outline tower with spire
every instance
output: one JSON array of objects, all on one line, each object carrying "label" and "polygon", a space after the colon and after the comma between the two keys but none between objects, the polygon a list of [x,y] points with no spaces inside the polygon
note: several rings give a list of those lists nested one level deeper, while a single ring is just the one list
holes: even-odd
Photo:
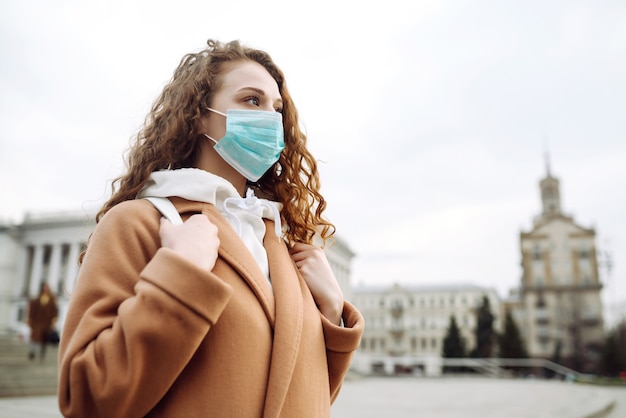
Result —
[{"label": "tower with spire", "polygon": [[595,239],[595,230],[578,225],[571,216],[562,212],[559,180],[552,175],[549,157],[546,152],[546,176],[539,181],[542,209],[541,213],[534,218],[532,230],[520,233],[522,276],[520,286],[521,305],[523,322],[521,326],[529,354],[533,357],[555,360],[581,372],[594,372],[603,340],[603,312],[600,292],[602,288],[598,273]]},{"label": "tower with spire", "polygon": [[540,181],[541,198],[543,207],[542,216],[561,215],[561,207],[559,185],[559,180],[551,175],[550,168],[549,154],[546,152],[546,177]]}]

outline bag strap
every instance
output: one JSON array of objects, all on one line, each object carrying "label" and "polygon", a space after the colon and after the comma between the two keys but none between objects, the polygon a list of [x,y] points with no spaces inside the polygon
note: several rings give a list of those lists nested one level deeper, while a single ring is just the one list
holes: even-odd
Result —
[{"label": "bag strap", "polygon": [[174,225],[179,225],[183,224],[183,220],[177,210],[173,204],[168,198],[162,197],[145,197],[145,199],[151,202],[161,213],[165,217]]}]

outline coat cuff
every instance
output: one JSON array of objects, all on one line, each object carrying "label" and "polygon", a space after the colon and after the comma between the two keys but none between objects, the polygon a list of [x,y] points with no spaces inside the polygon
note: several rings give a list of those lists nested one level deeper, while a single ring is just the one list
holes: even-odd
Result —
[{"label": "coat cuff", "polygon": [[342,353],[347,353],[355,351],[359,346],[364,329],[364,319],[360,312],[349,302],[344,301],[342,317],[343,326],[335,325],[322,315],[322,325],[327,349],[331,351]]},{"label": "coat cuff", "polygon": [[233,292],[232,287],[224,282],[212,273],[198,267],[185,259],[170,249],[162,247],[158,250],[153,258],[145,267],[141,273],[142,278],[158,287],[175,299],[209,321],[211,325],[215,324],[231,297]]}]

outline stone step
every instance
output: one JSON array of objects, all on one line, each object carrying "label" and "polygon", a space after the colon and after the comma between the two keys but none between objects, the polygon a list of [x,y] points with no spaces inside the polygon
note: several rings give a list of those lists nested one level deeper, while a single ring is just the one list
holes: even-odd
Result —
[{"label": "stone step", "polygon": [[21,340],[14,335],[0,335],[0,397],[55,395],[57,391],[57,381],[58,367],[57,363],[58,347],[53,345],[47,346],[45,359],[42,361],[38,358],[32,360],[28,359],[29,344]]},{"label": "stone step", "polygon": [[52,395],[56,394],[58,385],[57,380],[57,367],[54,365],[44,365],[33,365],[29,367],[21,366],[4,366],[0,367],[0,397],[29,396]]}]

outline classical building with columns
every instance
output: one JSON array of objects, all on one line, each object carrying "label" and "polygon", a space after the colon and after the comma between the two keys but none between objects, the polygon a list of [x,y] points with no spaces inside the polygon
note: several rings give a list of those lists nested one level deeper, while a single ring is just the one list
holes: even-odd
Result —
[{"label": "classical building with columns", "polygon": [[[59,307],[59,325],[63,324],[67,306],[78,272],[78,257],[95,226],[95,214],[77,213],[59,213],[55,214],[27,214],[20,224],[0,224],[0,333],[10,331],[21,331],[25,325],[29,299],[38,295],[41,284],[47,282],[56,296]],[[351,260],[355,255],[341,237],[336,237],[324,247],[328,260],[346,297],[350,296],[350,282]]]},{"label": "classical building with columns", "polygon": [[78,257],[88,238],[95,224],[93,220],[94,216],[83,213],[59,213],[37,215],[27,214],[21,224],[0,224],[0,332],[8,330],[18,330],[23,327],[26,318],[29,299],[39,294],[41,284],[46,282],[56,296],[60,311],[60,321],[64,316],[67,302],[75,281],[78,269]]}]

